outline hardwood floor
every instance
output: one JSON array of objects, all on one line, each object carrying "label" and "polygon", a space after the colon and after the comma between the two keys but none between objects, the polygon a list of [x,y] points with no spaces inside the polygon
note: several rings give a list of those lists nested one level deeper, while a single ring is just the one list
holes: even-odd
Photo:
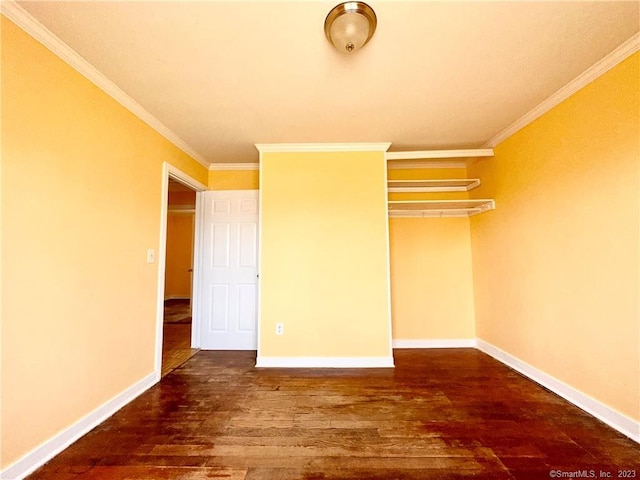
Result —
[{"label": "hardwood floor", "polygon": [[329,480],[333,479],[406,480],[481,478],[486,479],[538,479],[570,477],[566,474],[580,470],[608,471],[615,479],[620,469],[634,470],[640,477],[640,449],[637,444],[568,403],[473,348],[452,350],[396,350],[396,368],[366,370],[254,369],[255,352],[200,352],[157,384],[28,478],[32,480],[103,479],[117,480],[136,479]]},{"label": "hardwood floor", "polygon": [[161,375],[163,377],[185,362],[198,352],[198,349],[193,349],[190,347],[191,343],[191,324],[180,324],[164,323],[163,328],[162,364]]},{"label": "hardwood floor", "polygon": [[165,300],[164,307],[163,339],[162,352],[162,361],[161,376],[163,377],[193,356],[199,349],[191,349],[191,331],[192,325],[190,303],[190,299],[178,299],[176,300]]}]

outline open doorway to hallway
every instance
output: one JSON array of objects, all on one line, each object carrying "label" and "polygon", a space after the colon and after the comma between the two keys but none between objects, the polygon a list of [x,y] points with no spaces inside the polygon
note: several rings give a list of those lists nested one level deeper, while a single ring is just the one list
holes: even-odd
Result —
[{"label": "open doorway to hallway", "polygon": [[199,350],[191,347],[192,325],[193,273],[195,218],[196,194],[195,190],[169,177],[168,195],[165,274],[162,358],[161,376],[165,375],[182,364]]}]

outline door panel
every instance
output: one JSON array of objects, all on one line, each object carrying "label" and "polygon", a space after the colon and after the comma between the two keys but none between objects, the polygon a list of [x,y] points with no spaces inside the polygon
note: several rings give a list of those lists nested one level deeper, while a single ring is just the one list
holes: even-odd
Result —
[{"label": "door panel", "polygon": [[239,225],[239,231],[240,239],[239,243],[240,251],[239,253],[240,257],[239,262],[241,267],[253,268],[257,269],[257,224],[253,223],[244,223]]},{"label": "door panel", "polygon": [[257,348],[257,308],[258,226],[258,191],[210,191],[205,193],[203,252],[203,272],[202,321],[200,337],[201,349],[253,350]]},{"label": "door panel", "polygon": [[256,285],[240,285],[238,290],[239,298],[238,328],[242,331],[255,331],[257,316],[256,308],[257,304],[256,291]]},{"label": "door panel", "polygon": [[211,236],[212,240],[211,245],[212,254],[211,255],[212,261],[210,268],[229,268],[230,244],[230,225],[226,223],[211,223]]},{"label": "door panel", "polygon": [[229,310],[229,289],[227,285],[218,285],[211,285],[211,306],[209,314],[210,320],[210,332],[225,332],[228,330]]}]

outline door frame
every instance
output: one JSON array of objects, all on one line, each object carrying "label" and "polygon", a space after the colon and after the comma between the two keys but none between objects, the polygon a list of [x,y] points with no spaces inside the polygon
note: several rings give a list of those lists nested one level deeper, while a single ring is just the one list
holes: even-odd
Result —
[{"label": "door frame", "polygon": [[193,293],[191,301],[193,307],[192,316],[192,348],[196,345],[193,326],[197,324],[196,320],[200,314],[197,299],[199,294],[200,270],[199,260],[201,256],[199,250],[200,246],[199,237],[201,229],[202,192],[207,190],[207,186],[198,181],[178,168],[167,162],[163,162],[162,172],[160,230],[157,259],[158,273],[156,319],[155,351],[154,372],[155,381],[159,381],[161,377],[163,334],[166,252],[167,223],[168,211],[168,191],[169,177],[196,191],[196,203],[194,219],[195,225],[193,252],[193,270],[192,285]]}]

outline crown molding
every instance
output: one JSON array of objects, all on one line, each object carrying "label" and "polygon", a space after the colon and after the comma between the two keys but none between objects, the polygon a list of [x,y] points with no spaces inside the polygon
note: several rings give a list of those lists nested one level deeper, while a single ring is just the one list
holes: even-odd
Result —
[{"label": "crown molding", "polygon": [[48,29],[33,17],[13,0],[1,0],[0,5],[0,12],[77,71],[127,109],[170,142],[206,168],[209,166],[209,162],[199,153],[121,89]]},{"label": "crown molding", "polygon": [[537,106],[503,130],[486,143],[486,147],[492,148],[529,124],[608,71],[623,61],[636,52],[640,50],[640,33],[637,33],[619,46],[614,50],[550,96]]},{"label": "crown molding", "polygon": [[213,163],[209,165],[209,171],[226,171],[259,170],[259,163]]},{"label": "crown molding", "polygon": [[379,143],[286,143],[264,144],[254,144],[260,153],[271,152],[355,152],[376,151],[385,152],[390,146],[391,142],[383,142]]}]

